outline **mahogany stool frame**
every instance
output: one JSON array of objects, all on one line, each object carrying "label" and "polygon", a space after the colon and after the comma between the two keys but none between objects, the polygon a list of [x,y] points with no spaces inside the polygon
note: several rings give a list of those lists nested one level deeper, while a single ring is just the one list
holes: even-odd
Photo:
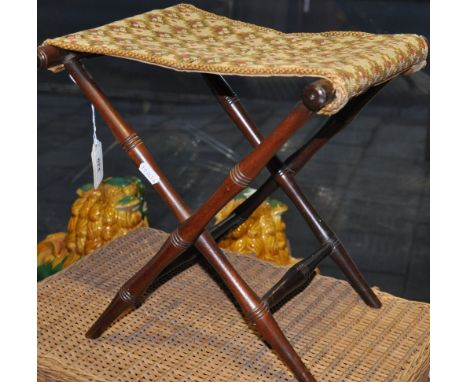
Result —
[{"label": "mahogany stool frame", "polygon": [[[88,338],[98,338],[111,323],[124,313],[141,305],[145,291],[159,276],[192,259],[199,253],[204,257],[222,279],[237,301],[247,320],[252,324],[288,367],[299,381],[316,381],[285,336],[269,310],[289,295],[309,282],[318,264],[328,256],[340,267],[352,286],[366,304],[374,308],[379,308],[381,303],[334,232],[320,216],[297,185],[294,176],[324,144],[350,123],[365,106],[389,81],[377,85],[349,101],[345,107],[327,120],[325,124],[303,145],[284,162],[275,155],[286,141],[316,113],[333,99],[334,91],[330,82],[324,79],[316,79],[305,87],[301,99],[268,137],[264,138],[224,78],[220,75],[201,73],[221,106],[255,149],[232,168],[225,180],[204,204],[195,213],[187,206],[158,166],[140,138],[112,105],[82,65],[81,60],[99,56],[63,50],[52,46],[40,46],[38,50],[38,68],[44,69],[59,65],[63,65],[76,84],[98,111],[124,150],[139,169],[142,163],[150,167],[159,178],[152,186],[169,207],[179,223],[155,256],[121,287],[112,301],[86,334]],[[261,298],[253,291],[235,270],[215,242],[241,224],[278,186],[282,189],[300,212],[312,232],[322,245],[316,252],[291,267],[277,283]],[[210,221],[230,200],[250,183],[265,166],[271,174],[261,187],[210,232],[205,229]]]}]

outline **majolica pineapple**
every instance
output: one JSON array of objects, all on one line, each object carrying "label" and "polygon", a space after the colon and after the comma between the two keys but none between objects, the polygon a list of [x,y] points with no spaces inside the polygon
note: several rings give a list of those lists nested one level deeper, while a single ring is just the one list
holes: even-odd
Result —
[{"label": "majolica pineapple", "polygon": [[[286,226],[281,217],[282,214],[288,209],[287,205],[277,200],[266,199],[254,212],[246,221],[230,233],[219,242],[219,247],[244,254],[249,254],[253,253],[259,258],[283,265],[296,263],[298,260],[291,256],[290,249],[285,230]],[[247,189],[229,202],[216,216],[216,225],[223,220],[255,190]]]},{"label": "majolica pineapple", "polygon": [[93,188],[92,184],[86,184],[77,190],[78,198],[72,205],[72,215],[68,223],[67,233],[56,233],[47,236],[45,240],[38,244],[38,278],[41,279],[70,265],[83,256],[87,255],[111,240],[123,235],[131,230],[139,227],[148,226],[146,214],[147,208],[144,198],[144,187],[139,179],[133,177],[127,178],[116,177],[105,179],[97,189]]}]

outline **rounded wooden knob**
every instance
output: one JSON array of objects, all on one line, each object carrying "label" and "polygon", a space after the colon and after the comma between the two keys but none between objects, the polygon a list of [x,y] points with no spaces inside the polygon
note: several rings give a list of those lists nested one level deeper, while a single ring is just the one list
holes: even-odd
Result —
[{"label": "rounded wooden knob", "polygon": [[310,110],[315,112],[319,110],[323,107],[330,102],[334,95],[334,90],[332,85],[329,81],[324,79],[320,79],[305,87],[303,91],[303,95],[302,99],[305,106]]}]

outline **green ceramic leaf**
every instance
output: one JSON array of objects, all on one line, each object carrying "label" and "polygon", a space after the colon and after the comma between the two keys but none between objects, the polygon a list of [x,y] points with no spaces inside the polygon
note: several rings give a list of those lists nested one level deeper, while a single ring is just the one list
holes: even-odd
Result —
[{"label": "green ceramic leaf", "polygon": [[133,195],[128,195],[118,201],[119,204],[122,205],[134,205],[139,203],[139,199]]},{"label": "green ceramic leaf", "polygon": [[288,206],[284,203],[278,200],[274,199],[267,199],[267,201],[273,209],[274,208],[283,208]]},{"label": "green ceramic leaf", "polygon": [[106,184],[123,187],[128,185],[133,181],[129,178],[121,177],[110,177],[102,181]]},{"label": "green ceramic leaf", "polygon": [[52,267],[52,262],[45,263],[38,266],[37,267],[37,281],[40,281],[56,273],[62,269],[63,264],[66,259],[67,258],[63,258],[55,267]]},{"label": "green ceramic leaf", "polygon": [[234,199],[240,199],[244,200],[251,196],[256,190],[252,188],[248,187],[247,187],[238,194],[236,195]]},{"label": "green ceramic leaf", "polygon": [[93,184],[92,183],[88,183],[78,188],[77,193],[80,196],[84,193],[88,191],[93,188]]}]

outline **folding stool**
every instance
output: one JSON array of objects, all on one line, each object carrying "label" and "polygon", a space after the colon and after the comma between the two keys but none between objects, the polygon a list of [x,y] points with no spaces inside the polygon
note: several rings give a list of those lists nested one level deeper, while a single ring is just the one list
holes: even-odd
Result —
[{"label": "folding stool", "polygon": [[[145,292],[155,279],[179,261],[186,261],[199,252],[220,276],[232,293],[246,317],[300,381],[316,381],[310,373],[279,327],[270,311],[271,307],[308,282],[317,265],[328,256],[339,266],[363,301],[372,308],[379,308],[381,304],[336,235],[311,204],[296,183],[294,176],[324,144],[351,122],[365,105],[391,80],[401,74],[410,74],[424,67],[429,47],[424,37],[409,34],[379,35],[360,32],[284,33],[212,14],[187,4],[180,4],[166,9],[152,11],[88,30],[45,41],[38,49],[38,67],[58,72],[65,69],[100,114],[128,155],[175,215],[179,224],[153,258],[138,272],[122,286],[107,308],[85,335],[90,338],[98,338],[117,317],[141,304]],[[102,55],[130,59],[175,70],[201,73],[222,107],[255,149],[233,167],[223,182],[197,211],[192,213],[156,163],[142,141],[111,104],[82,65],[83,60]],[[261,298],[249,287],[227,260],[215,241],[243,222],[278,187],[282,189],[298,209],[311,230],[321,243],[320,249],[295,265]],[[271,134],[264,138],[222,75],[265,76],[304,76],[314,79],[304,89],[301,100],[278,125]],[[220,209],[251,182],[265,166],[271,174],[270,178],[226,219],[210,232],[205,228]],[[328,121],[301,147],[283,162],[275,155],[285,142],[315,114],[330,115]]]}]

